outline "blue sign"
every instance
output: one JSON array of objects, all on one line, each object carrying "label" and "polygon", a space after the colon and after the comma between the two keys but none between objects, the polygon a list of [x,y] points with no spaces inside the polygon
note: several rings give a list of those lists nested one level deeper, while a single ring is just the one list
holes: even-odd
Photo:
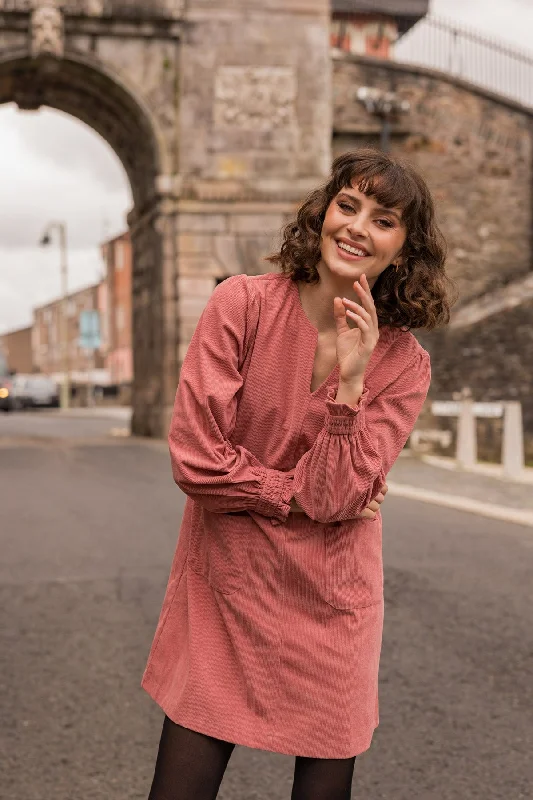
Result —
[{"label": "blue sign", "polygon": [[90,310],[92,311],[84,311],[80,312],[79,323],[79,346],[84,349],[91,350],[96,350],[101,346],[100,325],[99,311]]}]

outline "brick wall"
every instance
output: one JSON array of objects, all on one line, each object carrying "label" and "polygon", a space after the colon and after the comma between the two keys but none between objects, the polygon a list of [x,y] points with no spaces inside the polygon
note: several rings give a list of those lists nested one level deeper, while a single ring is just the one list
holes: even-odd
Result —
[{"label": "brick wall", "polygon": [[23,374],[31,373],[33,369],[32,351],[31,344],[31,326],[6,333],[0,337],[0,348],[7,362],[8,370]]}]

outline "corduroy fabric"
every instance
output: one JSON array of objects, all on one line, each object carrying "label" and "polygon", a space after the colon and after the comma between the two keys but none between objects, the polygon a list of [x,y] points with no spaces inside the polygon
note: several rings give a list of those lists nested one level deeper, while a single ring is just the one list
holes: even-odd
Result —
[{"label": "corduroy fabric", "polygon": [[[378,677],[383,621],[383,579],[381,514],[373,520],[353,519],[377,494],[413,428],[427,394],[431,376],[429,356],[412,334],[385,326],[367,367],[363,394],[355,406],[334,402],[339,380],[338,364],[315,392],[309,391],[318,335],[301,306],[297,284],[277,272],[256,276],[236,275],[217,285],[199,321],[182,366],[169,437],[173,479],[188,496],[166,593],[142,685],[174,722],[208,735],[250,747],[315,758],[348,758],[367,750],[378,722]],[[290,498],[294,495],[306,514],[290,513]]]}]

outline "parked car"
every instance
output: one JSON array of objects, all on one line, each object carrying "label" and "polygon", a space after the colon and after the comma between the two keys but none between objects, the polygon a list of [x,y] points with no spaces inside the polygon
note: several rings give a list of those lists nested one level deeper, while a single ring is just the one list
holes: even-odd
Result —
[{"label": "parked car", "polygon": [[58,387],[55,381],[47,376],[43,375],[20,375],[15,377],[13,399],[16,408],[39,407],[59,407],[59,392]]}]

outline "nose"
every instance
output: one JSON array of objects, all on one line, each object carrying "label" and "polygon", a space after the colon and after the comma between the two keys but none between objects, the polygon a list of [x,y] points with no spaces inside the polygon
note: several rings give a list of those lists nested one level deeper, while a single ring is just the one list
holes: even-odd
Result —
[{"label": "nose", "polygon": [[355,238],[358,236],[360,237],[367,238],[368,236],[368,222],[365,217],[363,213],[358,213],[351,217],[347,227],[348,227],[349,234]]}]

